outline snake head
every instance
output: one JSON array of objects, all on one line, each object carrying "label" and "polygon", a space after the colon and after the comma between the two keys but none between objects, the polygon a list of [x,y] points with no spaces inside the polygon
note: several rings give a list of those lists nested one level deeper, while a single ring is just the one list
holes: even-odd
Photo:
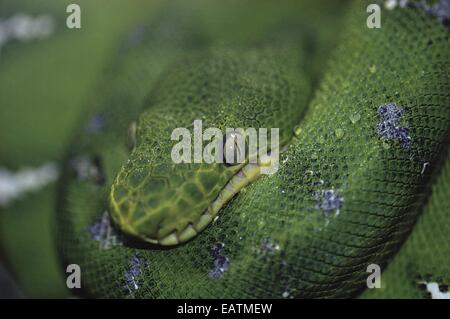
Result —
[{"label": "snake head", "polygon": [[[307,98],[305,77],[299,65],[299,53],[282,48],[257,48],[244,49],[217,49],[206,52],[201,52],[176,63],[167,70],[152,90],[146,101],[136,126],[128,130],[137,136],[129,139],[133,148],[128,160],[119,171],[112,185],[110,193],[111,218],[126,233],[150,243],[169,246],[183,243],[194,237],[215,219],[220,209],[244,187],[255,180],[268,166],[272,167],[270,157],[259,157],[260,153],[272,151],[272,129],[280,130],[279,146],[287,142],[301,112],[299,105],[303,105]],[[222,151],[231,148],[233,152],[242,153],[229,141],[238,136],[229,135],[227,128],[242,128],[241,135],[245,141],[251,135],[250,128],[258,132],[258,150],[245,142],[245,156],[235,163],[229,162],[225,155],[223,161],[206,161],[200,162],[195,160],[195,122],[202,119],[205,136],[208,129],[217,128],[221,133],[213,134],[216,140],[222,141]],[[186,129],[191,127],[191,161],[174,162],[172,155],[174,146],[173,132],[178,129]],[[271,130],[270,145],[266,149],[260,145],[262,128]],[[200,141],[203,156],[206,148],[211,141],[203,137]],[[254,160],[254,152],[258,152],[258,159]]]},{"label": "snake head", "polygon": [[131,139],[135,144],[128,161],[121,169],[112,185],[110,195],[111,215],[116,224],[126,233],[150,243],[166,246],[176,245],[185,242],[194,237],[215,219],[220,208],[232,198],[240,189],[258,177],[260,172],[259,165],[248,163],[247,158],[240,162],[230,162],[226,155],[232,153],[238,154],[242,151],[235,143],[238,133],[224,134],[222,143],[217,147],[223,152],[218,152],[219,156],[223,158],[223,162],[203,163],[174,163],[173,158],[168,156],[172,151],[166,146],[175,144],[163,137],[170,136],[170,121],[168,116],[158,121],[156,115],[147,114],[143,116],[136,133],[136,127],[134,123],[130,126],[137,136]]}]

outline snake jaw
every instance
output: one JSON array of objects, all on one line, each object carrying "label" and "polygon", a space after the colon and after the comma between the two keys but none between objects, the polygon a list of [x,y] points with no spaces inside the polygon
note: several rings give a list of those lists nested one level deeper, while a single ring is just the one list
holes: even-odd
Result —
[{"label": "snake jaw", "polygon": [[[162,229],[158,226],[158,231],[154,236],[150,234],[145,234],[139,231],[140,224],[145,221],[145,219],[134,221],[128,218],[134,214],[121,215],[121,210],[114,196],[111,196],[111,201],[114,213],[113,218],[122,230],[126,233],[139,238],[144,241],[152,244],[164,246],[174,246],[184,243],[193,238],[197,235],[216,219],[219,211],[225,205],[238,193],[245,187],[260,177],[262,168],[271,164],[271,156],[269,155],[260,159],[255,163],[245,163],[227,168],[231,176],[215,198],[208,206],[198,218],[191,221],[186,221],[186,227],[180,230],[175,229],[164,236],[158,237],[158,233]],[[137,210],[136,205],[131,205],[132,210]],[[112,185],[112,195],[115,191],[115,185]]]},{"label": "snake jaw", "polygon": [[175,231],[155,242],[156,243],[163,246],[171,246],[183,243],[193,238],[204,229],[212,222],[213,222],[221,208],[246,186],[253,182],[261,176],[261,166],[268,165],[267,158],[265,160],[257,164],[247,163],[232,177],[209,207],[205,211],[198,220],[191,224],[191,223],[183,230],[179,234]]},{"label": "snake jaw", "polygon": [[[260,165],[256,164],[246,164],[235,174],[225,186],[213,202],[195,222],[188,224],[181,232],[174,231],[160,239],[148,237],[142,238],[148,243],[164,246],[174,246],[184,243],[193,238],[203,230],[212,222],[213,222],[221,208],[237,194],[244,187],[256,180],[260,175]],[[133,227],[123,224],[123,229],[128,233],[134,233],[135,231]]]}]

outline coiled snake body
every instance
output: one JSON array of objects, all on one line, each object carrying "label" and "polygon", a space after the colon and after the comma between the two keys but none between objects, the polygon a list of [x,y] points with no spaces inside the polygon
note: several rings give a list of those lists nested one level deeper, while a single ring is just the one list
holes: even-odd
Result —
[{"label": "coiled snake body", "polygon": [[[105,297],[348,297],[357,295],[366,285],[367,265],[376,264],[384,267],[411,230],[425,202],[432,173],[445,153],[450,121],[448,66],[450,48],[447,30],[424,12],[411,8],[389,12],[383,15],[383,28],[372,31],[365,26],[367,4],[357,0],[348,11],[339,45],[327,65],[323,78],[318,76],[315,57],[321,48],[311,49],[307,29],[288,26],[271,27],[253,38],[226,45],[214,42],[195,24],[182,25],[180,17],[164,18],[149,31],[139,45],[124,43],[118,65],[107,75],[108,82],[93,100],[93,118],[101,121],[101,128],[96,132],[81,130],[69,152],[60,200],[60,244],[64,263],[78,263],[83,270],[83,282],[87,294]],[[203,127],[232,128],[280,128],[280,145],[288,147],[280,156],[280,167],[277,173],[259,177],[245,171],[246,165],[206,164],[174,164],[170,156],[172,147],[171,132],[178,127],[190,128],[196,119],[203,120]],[[169,27],[170,23],[180,26],[174,36]],[[319,88],[312,93],[314,82],[320,79]]]}]

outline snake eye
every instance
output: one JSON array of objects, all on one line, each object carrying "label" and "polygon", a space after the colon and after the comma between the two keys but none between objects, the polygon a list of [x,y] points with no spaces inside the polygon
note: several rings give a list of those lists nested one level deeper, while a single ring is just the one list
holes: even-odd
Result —
[{"label": "snake eye", "polygon": [[225,164],[230,165],[236,165],[245,162],[245,141],[243,135],[239,133],[235,132],[230,132],[232,133],[228,133],[224,136],[223,151],[223,159]]}]

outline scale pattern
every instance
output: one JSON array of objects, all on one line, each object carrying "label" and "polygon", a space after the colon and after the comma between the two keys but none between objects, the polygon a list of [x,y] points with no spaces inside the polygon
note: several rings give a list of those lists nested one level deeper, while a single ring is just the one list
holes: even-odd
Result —
[{"label": "scale pattern", "polygon": [[[436,179],[431,190],[431,195],[411,235],[381,277],[381,289],[368,290],[361,297],[366,298],[431,298],[430,294],[426,289],[426,283],[437,283],[443,292],[448,292],[450,281],[450,265],[448,261],[450,254],[450,245],[448,239],[450,228],[448,221],[450,212],[450,160],[450,153],[447,152],[446,160],[442,168],[434,178]],[[429,164],[424,167],[424,174],[430,174]]]},{"label": "scale pattern", "polygon": [[[182,59],[166,71],[145,102],[145,110],[139,118],[137,126],[137,142],[127,162],[120,171],[113,185],[111,200],[113,205],[111,217],[127,231],[144,239],[161,240],[176,233],[178,237],[190,225],[196,225],[202,215],[241,166],[229,166],[218,163],[209,164],[205,163],[174,163],[171,157],[171,149],[175,143],[171,139],[172,132],[178,128],[187,128],[192,134],[194,121],[202,121],[202,130],[213,127],[225,132],[225,128],[280,128],[280,142],[286,144],[289,140],[295,125],[300,119],[307,102],[309,94],[308,81],[300,61],[304,61],[300,50],[292,45],[275,47],[259,45],[256,49],[244,48],[232,49],[228,48],[206,49],[191,57]],[[193,162],[194,150],[192,146],[189,160]],[[191,145],[195,143],[195,138],[190,136]],[[202,151],[210,141],[204,141]]]},{"label": "scale pattern", "polygon": [[[93,181],[74,179],[68,165],[61,199],[60,240],[64,263],[77,263],[82,267],[85,293],[98,297],[165,298],[207,297],[211,298],[260,297],[354,297],[365,288],[368,264],[377,263],[384,269],[411,230],[425,203],[433,172],[438,168],[450,127],[449,39],[447,30],[437,21],[419,9],[407,8],[383,13],[383,28],[371,31],[365,27],[367,2],[356,1],[349,9],[338,47],[329,61],[324,77],[304,117],[294,131],[296,138],[282,157],[282,164],[277,174],[263,177],[245,189],[220,212],[220,218],[192,241],[173,249],[166,250],[148,249],[140,244],[123,238],[111,249],[99,249],[98,242],[91,240],[86,228],[98,221],[107,208],[109,187],[120,167],[128,158],[125,142],[119,145],[120,136],[125,139],[126,126],[113,123],[102,137],[82,136],[72,149],[72,154],[101,154],[105,183],[93,186]],[[147,266],[140,268],[130,286],[130,262],[137,259]],[[154,62],[170,65],[176,54],[161,54]],[[124,90],[127,99],[136,98],[134,88]],[[131,120],[133,116],[121,111],[121,124]],[[381,110],[391,110],[396,119],[389,119]],[[385,120],[389,123],[381,132],[379,128]],[[424,163],[428,163],[429,171],[423,172]],[[153,57],[149,51],[143,61]],[[157,74],[148,75],[154,82]],[[141,112],[136,105],[135,116]],[[114,139],[112,134],[123,134]]]}]

